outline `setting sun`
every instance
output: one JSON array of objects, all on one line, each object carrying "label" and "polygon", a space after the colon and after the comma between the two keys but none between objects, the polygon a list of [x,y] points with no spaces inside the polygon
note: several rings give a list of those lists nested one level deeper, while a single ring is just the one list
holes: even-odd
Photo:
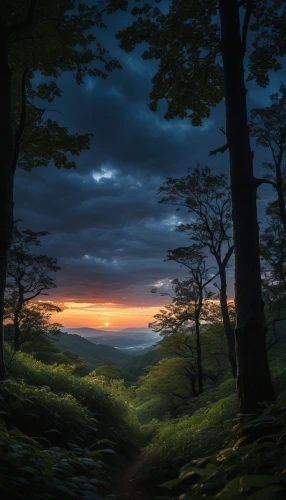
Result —
[{"label": "setting sun", "polygon": [[106,321],[105,326],[109,326],[109,323],[107,322]]}]

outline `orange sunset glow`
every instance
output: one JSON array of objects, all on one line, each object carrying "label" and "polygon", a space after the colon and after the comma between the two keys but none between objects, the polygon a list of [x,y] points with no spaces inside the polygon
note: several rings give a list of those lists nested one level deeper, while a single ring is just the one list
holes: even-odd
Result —
[{"label": "orange sunset glow", "polygon": [[[135,306],[128,307],[122,304],[110,303],[97,303],[85,302],[81,303],[68,301],[58,304],[62,307],[63,311],[52,316],[51,321],[59,323],[68,328],[79,327],[85,327],[109,330],[123,329],[130,327],[148,327],[148,324],[154,320],[154,316],[161,309],[171,301],[167,299],[164,304],[154,306],[134,307]],[[228,302],[230,306],[235,307],[231,298]],[[216,299],[211,302],[219,303]]]},{"label": "orange sunset glow", "polygon": [[65,302],[61,304],[63,312],[56,314],[50,319],[54,322],[57,322],[68,328],[77,327],[86,327],[104,329],[121,329],[131,327],[148,327],[148,323],[153,322],[153,316],[158,313],[163,306],[141,307],[127,307],[116,304],[99,304],[87,303]]}]

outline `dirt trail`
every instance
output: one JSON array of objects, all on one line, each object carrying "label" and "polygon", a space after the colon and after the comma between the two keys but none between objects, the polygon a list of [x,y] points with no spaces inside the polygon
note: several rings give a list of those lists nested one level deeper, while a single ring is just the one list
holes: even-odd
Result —
[{"label": "dirt trail", "polygon": [[153,500],[158,493],[155,488],[152,488],[152,486],[140,483],[137,475],[141,465],[143,456],[143,451],[140,455],[134,458],[133,462],[129,463],[124,467],[115,473],[113,477],[112,492],[118,500]]}]

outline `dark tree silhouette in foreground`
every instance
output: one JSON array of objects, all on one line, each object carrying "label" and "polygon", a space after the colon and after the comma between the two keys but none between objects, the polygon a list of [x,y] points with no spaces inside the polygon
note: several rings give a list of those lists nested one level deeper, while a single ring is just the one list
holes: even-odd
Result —
[{"label": "dark tree silhouette in foreground", "polygon": [[[57,83],[57,78],[64,72],[72,72],[78,84],[84,83],[84,76],[107,78],[108,72],[121,66],[116,59],[111,58],[96,38],[93,28],[104,28],[103,15],[125,6],[127,2],[102,0],[91,6],[80,1],[59,2],[55,0],[11,0],[1,3],[0,20],[0,143],[1,155],[0,178],[0,381],[5,377],[3,314],[4,314],[4,297],[9,248],[12,240],[13,216],[13,190],[14,178],[17,166],[29,171],[35,167],[46,166],[52,161],[57,168],[72,168],[76,165],[69,155],[79,155],[81,151],[89,149],[90,139],[89,134],[71,134],[55,120],[45,116],[49,111],[49,104],[57,97],[61,96],[61,90]],[[35,72],[44,78],[37,86],[34,80]],[[38,107],[39,99],[43,101],[43,107]]]},{"label": "dark tree silhouette in foreground", "polygon": [[[259,402],[273,399],[274,394],[267,357],[266,338],[266,325],[262,295],[259,247],[259,233],[256,203],[257,186],[262,182],[253,177],[253,153],[250,147],[250,131],[248,126],[244,66],[244,58],[247,51],[249,63],[247,79],[253,79],[264,88],[269,82],[268,71],[282,69],[278,58],[284,55],[286,50],[285,13],[285,6],[274,0],[204,0],[200,2],[183,0],[179,2],[174,0],[170,4],[167,12],[160,9],[160,1],[154,5],[138,2],[128,2],[134,6],[132,13],[135,19],[131,25],[117,34],[121,48],[130,53],[140,42],[146,42],[147,46],[142,55],[143,59],[155,59],[159,61],[158,69],[152,80],[150,109],[156,112],[159,100],[165,99],[167,106],[166,119],[179,118],[190,118],[194,126],[201,125],[202,119],[209,116],[211,108],[225,98],[226,120],[226,144],[212,153],[229,151],[234,248],[235,267],[236,347],[238,365],[237,382],[240,410],[247,413],[256,409]],[[254,33],[252,47],[246,38],[250,29]]]}]

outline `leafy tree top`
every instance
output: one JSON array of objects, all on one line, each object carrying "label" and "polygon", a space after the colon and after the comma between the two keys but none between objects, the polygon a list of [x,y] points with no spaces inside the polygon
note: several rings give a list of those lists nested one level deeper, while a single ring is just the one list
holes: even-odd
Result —
[{"label": "leafy tree top", "polygon": [[57,168],[75,168],[75,162],[69,158],[68,154],[77,155],[82,151],[89,148],[90,134],[72,134],[55,120],[50,118],[44,119],[45,112],[49,110],[47,105],[63,94],[57,79],[65,72],[72,72],[78,85],[84,83],[85,77],[95,77],[106,78],[109,72],[121,67],[117,59],[110,56],[98,40],[94,30],[107,27],[103,20],[104,15],[126,6],[126,2],[122,0],[111,2],[107,0],[98,1],[93,5],[77,0],[62,1],[58,0],[12,0],[1,6],[0,24],[9,39],[9,57],[12,70],[13,114],[15,132],[15,146],[14,171],[17,164],[26,170],[41,166],[47,166],[51,159]]},{"label": "leafy tree top", "polygon": [[[139,44],[145,42],[147,46],[141,55],[144,60],[155,59],[159,61],[158,69],[153,79],[149,106],[152,111],[156,111],[160,100],[165,99],[167,104],[166,119],[179,118],[189,118],[195,126],[201,125],[202,119],[209,116],[211,108],[218,104],[224,98],[224,90],[218,12],[219,2],[215,0],[172,0],[166,13],[162,0],[156,0],[156,5],[144,3],[140,0],[129,2],[130,5],[140,4],[131,10],[135,19],[132,24],[117,34],[121,48],[130,53]],[[253,33],[252,47],[249,51],[248,80],[254,80],[264,88],[269,82],[268,74],[270,70],[276,71],[282,68],[279,58],[285,54],[285,25],[286,9],[285,0],[237,0],[238,8],[243,9],[241,35],[243,52],[248,48],[247,37],[248,27]]]},{"label": "leafy tree top", "polygon": [[[156,320],[148,325],[154,332],[159,332],[163,335],[168,335],[177,332],[178,330],[188,332],[193,331],[194,324],[198,323],[199,321],[208,319],[214,315],[217,315],[217,308],[213,306],[214,293],[207,288],[216,276],[210,273],[211,268],[206,267],[205,257],[197,246],[193,245],[188,248],[188,255],[182,257],[189,270],[189,277],[184,280],[174,279],[172,282],[174,295],[167,293],[161,293],[161,295],[169,295],[172,299],[172,303],[166,306],[153,316]],[[172,251],[168,259],[172,260]],[[173,252],[180,252],[181,249],[177,249]],[[173,259],[178,262],[178,258]],[[156,293],[156,288],[152,293]]]},{"label": "leafy tree top", "polygon": [[[227,265],[233,251],[231,230],[232,228],[230,191],[227,177],[225,174],[213,174],[208,166],[200,167],[198,164],[194,169],[190,169],[188,175],[178,178],[167,178],[164,185],[159,189],[159,193],[163,193],[163,198],[158,202],[176,206],[179,211],[183,206],[192,216],[191,221],[187,223],[179,223],[176,230],[189,234],[192,240],[198,245],[202,247],[207,247],[212,255],[216,258],[218,264],[222,264]],[[224,244],[228,248],[223,256]],[[174,255],[172,260],[178,260]],[[183,253],[181,248],[181,258]]]},{"label": "leafy tree top", "polygon": [[[266,107],[258,108],[253,109],[251,113],[251,120],[250,125],[251,131],[251,135],[256,138],[256,144],[269,149],[274,163],[264,162],[262,166],[275,173],[277,167],[281,168],[282,179],[284,183],[286,176],[285,169],[285,165],[283,169],[283,161],[285,160],[286,148],[286,88],[282,83],[278,93],[270,94],[271,105]],[[264,176],[275,183],[277,176],[269,175]]]},{"label": "leafy tree top", "polygon": [[[52,338],[57,338],[60,334],[60,328],[62,328],[62,324],[55,322],[51,322],[51,317],[55,314],[61,312],[62,310],[57,304],[49,302],[39,301],[37,303],[25,302],[19,314],[19,322],[20,330],[19,339],[17,339],[17,348],[28,342],[35,342],[38,344],[43,340]],[[14,327],[13,329],[14,312],[13,307],[8,306],[5,311],[6,334],[8,333],[7,339],[14,340]]]},{"label": "leafy tree top", "polygon": [[60,270],[57,259],[43,254],[35,255],[31,253],[31,246],[40,246],[40,238],[49,234],[48,232],[34,232],[30,230],[25,230],[21,231],[14,225],[14,231],[12,245],[9,256],[8,269],[7,271],[8,277],[7,289],[8,301],[12,306],[13,300],[18,301],[19,295],[23,295],[23,303],[31,300],[41,295],[47,295],[46,290],[52,289],[57,287],[54,278],[52,274]]}]

